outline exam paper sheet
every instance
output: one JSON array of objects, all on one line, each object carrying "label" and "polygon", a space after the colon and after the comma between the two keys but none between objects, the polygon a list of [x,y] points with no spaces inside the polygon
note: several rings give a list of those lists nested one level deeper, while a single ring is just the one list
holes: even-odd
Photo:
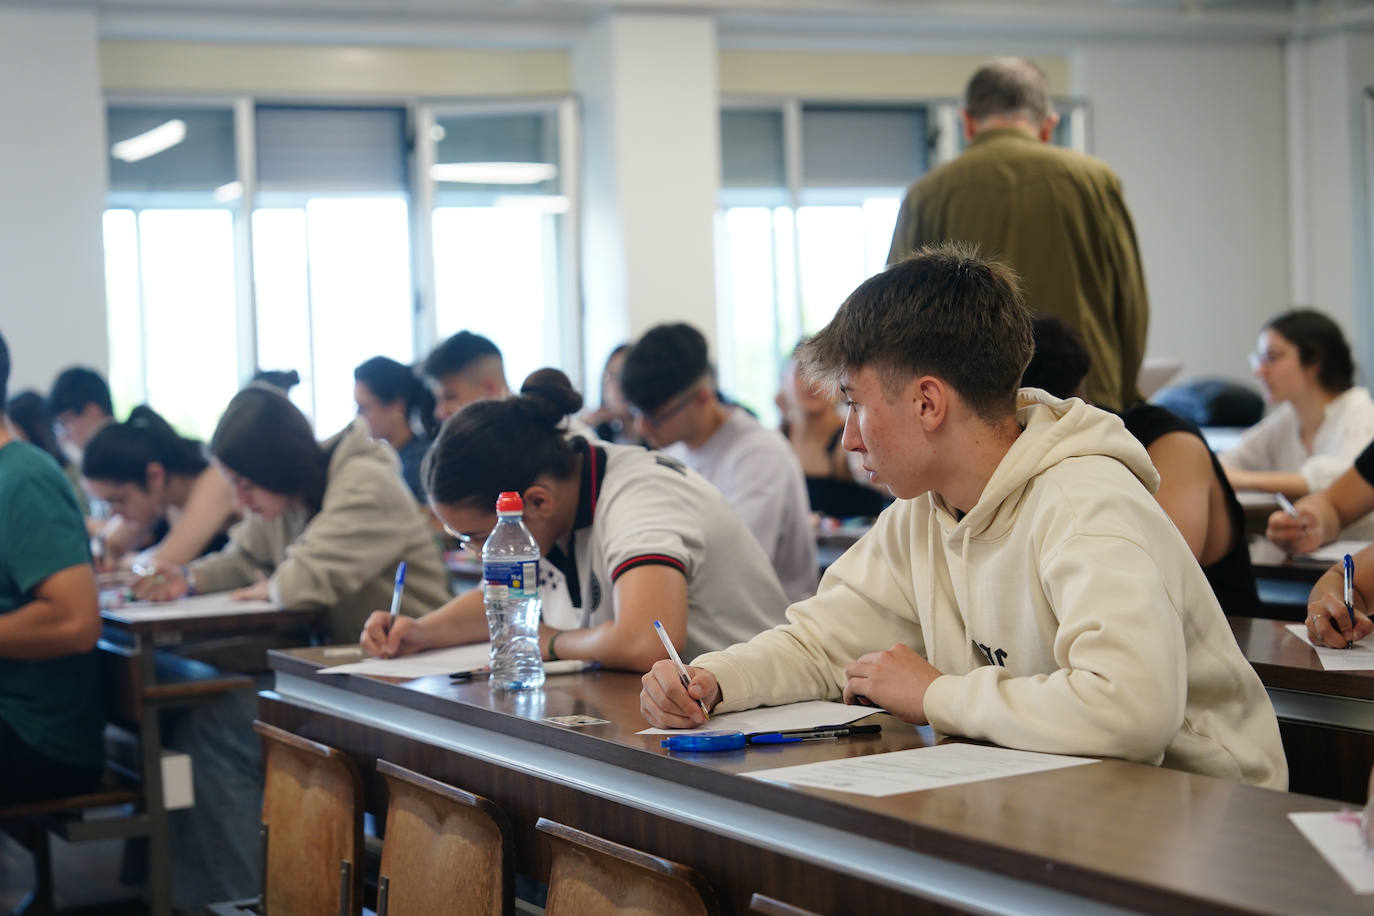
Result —
[{"label": "exam paper sheet", "polygon": [[1369,546],[1370,541],[1354,540],[1337,540],[1307,553],[1303,555],[1317,560],[1333,563],[1341,562],[1346,554],[1355,555],[1362,549]]},{"label": "exam paper sheet", "polygon": [[668,729],[650,728],[642,730],[637,734],[689,734],[711,730],[727,730],[748,733],[814,728],[830,725],[845,725],[882,710],[874,707],[850,705],[827,701],[807,701],[782,706],[764,707],[713,716],[704,725],[691,729]]},{"label": "exam paper sheet", "polygon": [[847,792],[874,797],[882,797],[990,779],[1013,776],[1093,763],[1095,759],[1055,755],[970,744],[947,744],[934,747],[920,748],[748,772],[749,777],[805,787]]},{"label": "exam paper sheet", "polygon": [[490,664],[490,643],[481,643],[468,645],[430,650],[388,659],[376,657],[321,669],[316,673],[359,674],[403,678],[412,678],[479,669]]},{"label": "exam paper sheet", "polygon": [[167,602],[136,602],[109,609],[111,613],[134,620],[148,621],[188,618],[186,617],[237,615],[279,610],[279,606],[269,601],[259,600],[237,600],[231,597],[231,592],[219,592],[190,597]]},{"label": "exam paper sheet", "polygon": [[1369,639],[1355,643],[1350,649],[1342,649],[1314,646],[1308,637],[1305,624],[1290,624],[1286,626],[1288,632],[1314,649],[1325,670],[1334,671],[1355,671],[1374,670],[1374,648]]},{"label": "exam paper sheet", "polygon": [[1360,835],[1361,827],[1358,815],[1352,812],[1292,812],[1287,815],[1294,825],[1357,895],[1374,893],[1374,860],[1367,851]]}]

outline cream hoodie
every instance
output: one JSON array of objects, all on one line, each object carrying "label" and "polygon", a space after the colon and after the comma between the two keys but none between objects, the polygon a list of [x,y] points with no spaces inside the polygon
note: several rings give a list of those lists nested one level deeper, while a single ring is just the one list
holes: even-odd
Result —
[{"label": "cream hoodie", "polygon": [[328,608],[333,640],[355,642],[370,611],[389,608],[397,564],[403,559],[408,563],[401,611],[416,617],[444,604],[450,597],[440,551],[402,478],[396,454],[387,444],[371,439],[361,418],[320,447],[331,451],[322,509],[311,517],[304,508],[293,508],[271,522],[251,514],[230,530],[226,548],[190,564],[202,592],[222,591],[254,583],[258,571],[267,577],[272,598],[287,608]]},{"label": "cream hoodie", "polygon": [[1287,786],[1287,769],[1275,715],[1259,679],[1240,651],[1210,587],[1179,532],[1152,497],[1159,478],[1145,451],[1114,416],[1074,399],[1059,401],[1038,390],[1024,389],[1017,414],[1024,430],[1004,456],[973,509],[960,520],[935,493],[898,501],[881,515],[872,531],[829,568],[815,597],[791,606],[787,623],[727,649],[694,660],[719,678],[724,711],[841,695],[845,664],[865,654],[905,642],[944,673],[927,690],[923,710],[938,731],[1035,751],[1122,758],[1280,789]]}]

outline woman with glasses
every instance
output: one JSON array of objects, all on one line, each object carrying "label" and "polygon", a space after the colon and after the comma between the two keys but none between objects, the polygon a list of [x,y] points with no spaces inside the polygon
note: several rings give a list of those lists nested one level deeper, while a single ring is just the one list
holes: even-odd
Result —
[{"label": "woman with glasses", "polygon": [[[733,644],[783,621],[787,600],[766,555],[717,488],[664,453],[566,436],[559,425],[583,403],[563,374],[549,368],[527,378],[518,398],[470,404],[446,423],[426,460],[425,478],[432,508],[452,534],[477,551],[496,523],[495,505],[499,492],[514,491],[523,495],[524,519],[545,560],[563,571],[569,602],[546,603],[539,641],[544,659],[586,659],[617,670],[644,671],[667,655],[652,626],[659,619],[685,658]],[[365,651],[387,657],[435,647],[487,641],[488,635],[481,590],[472,590],[419,620],[397,619],[393,625],[385,611],[374,612],[360,636]]]},{"label": "woman with glasses", "polygon": [[1374,402],[1366,388],[1353,386],[1354,367],[1349,346],[1338,326],[1327,316],[1310,308],[1285,312],[1268,322],[1260,333],[1257,351],[1251,355],[1252,367],[1276,409],[1244,434],[1239,444],[1219,456],[1233,488],[1281,493],[1293,499],[1324,488],[1349,467],[1374,434]]}]

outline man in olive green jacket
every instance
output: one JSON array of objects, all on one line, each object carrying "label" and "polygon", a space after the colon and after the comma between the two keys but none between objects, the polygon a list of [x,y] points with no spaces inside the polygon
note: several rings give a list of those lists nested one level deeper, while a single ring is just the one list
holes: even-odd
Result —
[{"label": "man in olive green jacket", "polygon": [[1086,394],[1098,405],[1120,410],[1140,400],[1137,380],[1146,342],[1148,303],[1134,230],[1117,175],[1100,161],[1048,144],[1058,120],[1050,104],[1046,76],[1034,63],[1010,57],[981,68],[968,83],[963,114],[968,147],[960,156],[922,178],[909,190],[898,217],[888,261],[894,263],[924,245],[956,240],[978,244],[983,254],[1003,259],[1021,275],[1030,308],[1064,319],[1079,330],[1091,354],[1092,369],[1085,382]]}]

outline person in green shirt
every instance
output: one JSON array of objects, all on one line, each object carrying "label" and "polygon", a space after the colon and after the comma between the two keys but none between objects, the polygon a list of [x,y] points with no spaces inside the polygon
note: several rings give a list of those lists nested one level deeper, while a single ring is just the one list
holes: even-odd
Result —
[{"label": "person in green shirt", "polygon": [[[98,659],[94,650],[101,628],[96,586],[83,519],[72,488],[53,459],[40,449],[11,435],[0,407],[0,806],[84,792],[97,785],[103,765],[103,710]],[[9,351],[0,335],[0,404],[4,405],[10,366]]]}]

